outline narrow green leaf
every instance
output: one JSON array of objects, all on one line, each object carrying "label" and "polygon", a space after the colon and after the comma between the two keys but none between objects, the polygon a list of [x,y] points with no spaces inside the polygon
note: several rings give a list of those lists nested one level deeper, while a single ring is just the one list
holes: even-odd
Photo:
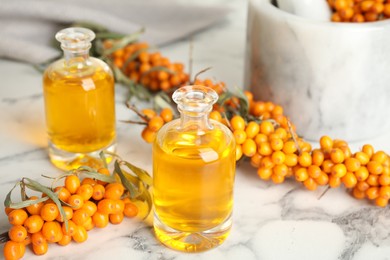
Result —
[{"label": "narrow green leaf", "polygon": [[105,168],[108,168],[107,161],[106,157],[103,151],[102,150],[99,154],[100,157],[102,161]]},{"label": "narrow green leaf", "polygon": [[115,171],[118,175],[120,178],[122,183],[129,192],[130,194],[130,198],[135,198],[137,194],[136,193],[134,186],[132,184],[124,175],[117,160],[116,160],[114,164]]},{"label": "narrow green leaf", "polygon": [[153,182],[151,177],[148,172],[128,162],[124,161],[122,163],[126,165],[142,182],[149,186],[151,186]]},{"label": "narrow green leaf", "polygon": [[109,31],[105,32],[100,32],[96,33],[96,39],[120,39],[125,37],[126,35],[124,34],[112,32],[108,32]]},{"label": "narrow green leaf", "polygon": [[20,181],[16,183],[15,183],[14,187],[10,190],[6,196],[5,200],[4,201],[4,206],[7,207],[11,207],[9,206],[13,203],[12,202],[11,196],[13,191],[20,183]]},{"label": "narrow green leaf", "polygon": [[[52,190],[29,178],[23,178],[23,182],[24,181],[26,186],[34,190],[39,191],[45,194],[51,199],[52,199],[55,204],[56,204],[63,219],[65,224],[66,230],[68,230],[68,220],[66,219],[66,215],[64,210],[58,197]],[[27,184],[25,181],[29,181],[28,182]]]}]

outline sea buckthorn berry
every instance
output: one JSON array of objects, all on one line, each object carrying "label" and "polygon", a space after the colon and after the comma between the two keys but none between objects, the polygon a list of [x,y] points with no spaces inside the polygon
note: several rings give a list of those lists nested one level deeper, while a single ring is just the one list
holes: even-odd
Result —
[{"label": "sea buckthorn berry", "polygon": [[284,164],[280,164],[273,167],[273,174],[275,175],[279,175],[284,177],[287,176],[288,172],[288,167]]},{"label": "sea buckthorn berry", "polygon": [[250,157],[254,155],[257,151],[257,146],[254,140],[252,139],[246,139],[242,145],[242,151],[245,156]]},{"label": "sea buckthorn berry", "polygon": [[312,162],[314,165],[321,166],[323,162],[325,157],[323,152],[320,149],[316,149],[312,151]]},{"label": "sea buckthorn berry", "polygon": [[268,136],[264,134],[260,133],[256,135],[255,139],[254,139],[257,145],[260,146],[260,144],[264,142],[268,142]]},{"label": "sea buckthorn berry", "polygon": [[275,131],[274,133],[279,136],[280,139],[284,140],[286,139],[288,134],[286,130],[287,129],[281,128],[283,127],[278,127]]},{"label": "sea buckthorn berry", "polygon": [[367,190],[370,186],[367,182],[363,181],[358,181],[358,184],[357,182],[356,188],[363,192]]},{"label": "sea buckthorn berry", "polygon": [[61,240],[57,242],[58,245],[65,246],[69,244],[71,242],[72,238],[71,236],[67,235],[63,235],[63,236]]},{"label": "sea buckthorn berry", "polygon": [[265,112],[266,108],[265,103],[261,101],[258,101],[254,102],[251,113],[256,117],[260,116],[261,114]]},{"label": "sea buckthorn berry", "polygon": [[298,155],[294,154],[285,154],[285,159],[284,163],[289,167],[293,167],[297,165],[298,163]]},{"label": "sea buckthorn berry", "polygon": [[81,185],[86,184],[88,184],[92,186],[92,187],[98,183],[93,179],[91,178],[85,178],[81,181]]},{"label": "sea buckthorn berry", "polygon": [[111,199],[104,199],[100,201],[99,200],[97,207],[99,212],[103,214],[112,214],[115,208],[114,201]]},{"label": "sea buckthorn berry", "polygon": [[277,165],[282,164],[285,162],[285,154],[281,151],[276,151],[272,153],[271,158],[273,163]]},{"label": "sea buckthorn berry", "polygon": [[72,237],[75,242],[80,243],[81,243],[87,240],[88,236],[88,234],[86,230],[83,226],[76,226],[75,232]]},{"label": "sea buckthorn berry", "polygon": [[17,242],[23,242],[27,236],[27,232],[24,226],[19,225],[15,225],[11,227],[8,232],[8,235],[11,240]]},{"label": "sea buckthorn berry", "polygon": [[240,116],[238,115],[236,115],[232,117],[230,121],[230,124],[233,130],[238,130],[236,129],[245,130],[245,120]]},{"label": "sea buckthorn berry", "polygon": [[354,158],[348,158],[345,160],[345,164],[346,166],[348,171],[350,172],[354,172],[358,170],[361,166],[360,161],[358,159]]},{"label": "sea buckthorn berry", "polygon": [[247,138],[247,135],[245,131],[240,129],[236,129],[238,130],[234,130],[233,134],[236,142],[236,144],[243,144]]},{"label": "sea buckthorn berry", "polygon": [[330,153],[330,157],[333,163],[338,164],[343,162],[345,158],[344,154],[342,150],[338,148],[333,148],[335,149],[332,149]]},{"label": "sea buckthorn berry", "polygon": [[80,225],[82,226],[90,216],[89,216],[88,212],[84,209],[79,209],[75,211],[74,211],[73,215],[72,220],[76,225]]},{"label": "sea buckthorn berry", "polygon": [[388,204],[388,200],[390,199],[386,198],[380,196],[375,199],[375,204],[378,206],[382,207],[386,207]]},{"label": "sea buckthorn berry", "polygon": [[371,158],[371,157],[374,153],[374,149],[372,145],[366,144],[362,147],[362,152],[366,153],[370,158]]},{"label": "sea buckthorn berry", "polygon": [[344,164],[338,163],[340,164],[336,164],[332,167],[332,171],[331,174],[340,178],[342,178],[347,172],[346,166]]},{"label": "sea buckthorn berry", "polygon": [[[26,209],[30,215],[36,215],[40,214],[40,211],[44,204],[42,203],[44,202],[40,202],[38,203],[37,203],[27,206]],[[39,198],[37,196],[33,196],[28,199],[30,200],[35,200]]]},{"label": "sea buckthorn berry", "polygon": [[167,108],[165,108],[161,110],[160,115],[162,119],[163,119],[165,123],[172,121],[173,117],[173,113],[171,109]]},{"label": "sea buckthorn berry", "polygon": [[365,166],[361,166],[356,172],[355,170],[355,175],[358,181],[363,181],[367,179],[369,175],[369,173],[366,167]]},{"label": "sea buckthorn berry", "polygon": [[156,112],[152,109],[142,109],[141,112],[146,118],[150,120],[151,119],[156,116]]},{"label": "sea buckthorn berry", "polygon": [[334,165],[334,163],[330,160],[324,160],[324,161],[321,166],[322,170],[326,173],[331,173],[332,169]]},{"label": "sea buckthorn berry", "polygon": [[111,224],[119,224],[123,221],[124,217],[124,214],[122,213],[119,213],[115,214],[110,214],[109,216],[109,220]]},{"label": "sea buckthorn berry", "polygon": [[5,207],[5,212],[7,216],[8,216],[10,212],[14,210],[14,209],[9,207]]},{"label": "sea buckthorn berry", "polygon": [[351,188],[355,187],[357,183],[357,179],[355,175],[353,173],[349,172],[347,172],[341,179],[341,180],[345,186],[347,188]]},{"label": "sea buckthorn berry", "polygon": [[379,188],[379,196],[387,199],[390,199],[390,186],[383,186]]},{"label": "sea buckthorn berry", "polygon": [[[67,206],[62,206],[63,210],[64,210],[66,219],[69,220],[73,217],[73,209],[71,207]],[[58,217],[57,215],[56,219],[58,222],[63,222],[64,220],[61,214],[58,214]]]},{"label": "sea buckthorn berry", "polygon": [[328,136],[322,136],[320,139],[320,146],[322,150],[329,150],[333,148],[333,140]]},{"label": "sea buckthorn berry", "polygon": [[94,222],[92,221],[92,217],[89,217],[85,222],[83,225],[83,227],[87,230],[85,231],[89,231],[92,230],[95,226]]},{"label": "sea buckthorn berry", "polygon": [[263,156],[267,156],[272,154],[273,151],[269,142],[263,142],[263,144],[262,142],[258,148],[258,153]]},{"label": "sea buckthorn berry", "polygon": [[340,186],[341,182],[341,181],[340,177],[339,177],[335,175],[331,175],[330,177],[329,175],[329,181],[328,183],[331,188],[336,188]]},{"label": "sea buckthorn berry", "polygon": [[23,243],[19,243],[11,240],[5,243],[3,251],[3,254],[6,260],[11,259],[9,260],[15,259],[19,259],[23,257],[25,251],[25,247]]},{"label": "sea buckthorn berry", "polygon": [[46,203],[42,208],[40,212],[40,214],[43,220],[46,221],[51,221],[55,220],[58,216],[59,214],[59,210],[56,204],[52,203]]},{"label": "sea buckthorn berry", "polygon": [[379,175],[371,174],[370,174],[366,180],[367,183],[371,186],[379,186]]},{"label": "sea buckthorn berry", "polygon": [[120,199],[116,200],[113,200],[114,208],[112,214],[117,214],[123,212],[124,209],[124,205],[125,206],[123,201]]},{"label": "sea buckthorn berry", "polygon": [[283,149],[284,144],[282,139],[280,138],[274,138],[270,140],[270,144],[272,149],[275,151],[279,151]]},{"label": "sea buckthorn berry", "polygon": [[48,221],[44,223],[42,229],[42,233],[45,238],[48,242],[54,243],[60,241],[62,238],[63,234],[61,229],[61,225],[58,222],[54,221]]},{"label": "sea buckthorn berry", "polygon": [[252,139],[259,133],[260,129],[259,125],[258,123],[254,121],[250,121],[247,125],[245,129],[245,131],[247,135],[247,137]]},{"label": "sea buckthorn berry", "polygon": [[33,245],[40,245],[47,242],[46,238],[43,236],[42,232],[39,232],[32,234],[31,239],[31,241]]},{"label": "sea buckthorn berry", "polygon": [[162,117],[160,116],[157,116],[153,117],[153,118],[149,120],[148,124],[148,128],[152,131],[156,132],[164,125],[164,121]]},{"label": "sea buckthorn berry", "polygon": [[58,186],[60,187],[57,187],[53,190],[58,194],[58,198],[64,202],[67,202],[69,198],[71,195],[69,191],[64,187],[62,186]]},{"label": "sea buckthorn berry", "polygon": [[273,170],[271,168],[267,168],[262,167],[258,168],[258,169],[257,173],[260,178],[264,180],[268,180],[270,179],[272,174],[273,174]]},{"label": "sea buckthorn berry", "polygon": [[239,145],[236,145],[235,153],[236,155],[236,161],[240,160],[243,154],[242,152],[242,148],[241,145],[237,144]]},{"label": "sea buckthorn berry", "polygon": [[49,243],[45,242],[39,245],[34,245],[32,246],[34,254],[37,255],[43,255],[47,253],[48,249],[48,244]]},{"label": "sea buckthorn berry", "polygon": [[329,178],[327,174],[323,172],[321,172],[321,174],[316,178],[315,179],[316,183],[319,185],[327,185],[329,181]]},{"label": "sea buckthorn berry", "polygon": [[273,183],[278,184],[283,183],[285,179],[285,176],[277,174],[272,174],[271,177],[271,181],[272,179]]},{"label": "sea buckthorn berry", "polygon": [[334,22],[341,22],[342,20],[341,16],[337,13],[333,13],[331,17],[331,21]]},{"label": "sea buckthorn berry", "polygon": [[260,162],[260,167],[266,168],[270,168],[274,167],[274,164],[271,157],[270,156],[266,156],[262,158]]},{"label": "sea buckthorn berry", "polygon": [[272,122],[268,121],[262,121],[260,124],[260,132],[264,134],[268,135],[274,132],[274,130],[275,130],[273,125]]},{"label": "sea buckthorn berry", "polygon": [[301,152],[311,152],[312,148],[310,143],[306,142],[302,142],[300,146]]},{"label": "sea buckthorn berry", "polygon": [[288,141],[284,143],[283,149],[282,149],[284,153],[289,154],[289,153],[291,154],[296,152],[297,151],[297,147],[294,141],[290,140],[292,141]]},{"label": "sea buckthorn berry", "polygon": [[313,178],[310,177],[306,179],[303,183],[305,187],[309,190],[313,191],[316,190],[318,185],[317,184]]},{"label": "sea buckthorn berry", "polygon": [[89,184],[83,184],[77,189],[76,194],[81,196],[85,202],[86,201],[87,201],[92,197],[93,193],[93,187]]},{"label": "sea buckthorn berry", "polygon": [[145,127],[142,132],[141,135],[141,136],[147,143],[151,143],[155,140],[156,136],[156,132],[151,130],[149,127]]},{"label": "sea buckthorn berry", "polygon": [[105,191],[105,190],[104,186],[100,184],[96,184],[93,188],[93,192],[92,197],[94,200],[98,201],[102,199],[103,199]]},{"label": "sea buckthorn berry", "polygon": [[378,183],[383,186],[385,186],[390,185],[390,175],[386,174],[381,174],[378,179]]},{"label": "sea buckthorn berry", "polygon": [[359,161],[361,165],[366,165],[370,160],[370,156],[363,152],[358,152],[354,154],[354,158],[355,158]]},{"label": "sea buckthorn berry", "polygon": [[109,221],[109,218],[108,214],[104,214],[99,212],[94,212],[96,213],[92,216],[92,220],[95,226],[99,228],[103,228],[107,226]]},{"label": "sea buckthorn berry", "polygon": [[138,212],[138,207],[134,204],[132,202],[129,202],[125,203],[125,204],[123,212],[125,216],[131,218],[137,216]]},{"label": "sea buckthorn berry", "polygon": [[308,173],[310,177],[314,179],[319,177],[320,176],[322,171],[321,170],[317,165],[310,165],[307,170],[308,170]]},{"label": "sea buckthorn berry", "polygon": [[298,169],[297,170],[295,173],[295,179],[299,182],[303,182],[307,179],[308,179],[309,176],[306,168],[303,167]]},{"label": "sea buckthorn berry", "polygon": [[257,153],[256,153],[251,157],[250,162],[253,167],[258,168],[260,165],[262,157],[263,156]]},{"label": "sea buckthorn berry", "polygon": [[75,195],[71,195],[68,200],[68,204],[75,210],[79,209],[84,205],[84,201],[83,197],[77,194],[73,194]]},{"label": "sea buckthorn berry", "polygon": [[12,211],[8,214],[8,219],[10,224],[13,225],[23,225],[25,221],[28,217],[28,215],[25,210],[21,209],[16,209]]},{"label": "sea buckthorn berry", "polygon": [[69,220],[68,223],[68,229],[66,229],[65,223],[62,223],[61,228],[62,231],[64,235],[66,235],[73,236],[73,235],[75,232],[75,230],[77,226],[72,220]]},{"label": "sea buckthorn berry", "polygon": [[72,194],[74,194],[80,186],[80,182],[79,178],[75,175],[70,175],[65,178],[65,188]]},{"label": "sea buckthorn berry", "polygon": [[384,9],[383,13],[388,17],[390,17],[390,2],[388,2],[384,5]]},{"label": "sea buckthorn berry", "polygon": [[97,207],[95,203],[91,201],[86,201],[81,209],[85,210],[89,216],[91,216],[97,211]]},{"label": "sea buckthorn berry", "polygon": [[32,215],[26,219],[24,223],[24,227],[26,228],[27,232],[32,234],[33,233],[39,232],[41,230],[44,223],[44,222],[40,215]]},{"label": "sea buckthorn berry", "polygon": [[357,199],[364,199],[365,197],[365,193],[364,191],[360,191],[359,189],[355,187],[354,189],[353,187],[352,193],[353,197],[355,197]]},{"label": "sea buckthorn berry", "polygon": [[104,196],[105,199],[109,199],[116,200],[120,199],[124,192],[124,186],[120,183],[111,183],[106,186],[106,190]]},{"label": "sea buckthorn berry", "polygon": [[209,115],[209,118],[215,120],[219,122],[222,122],[222,116],[220,112],[215,110],[213,111],[211,111]]},{"label": "sea buckthorn berry", "polygon": [[366,195],[368,199],[373,200],[377,198],[378,196],[379,198],[379,188],[377,187],[371,187],[366,190]]},{"label": "sea buckthorn berry", "polygon": [[312,163],[312,159],[311,155],[307,152],[305,152],[301,153],[298,157],[298,160],[299,164],[303,167],[307,167],[311,165]]},{"label": "sea buckthorn berry", "polygon": [[375,161],[370,161],[367,165],[367,167],[368,171],[372,174],[378,175],[382,173],[383,171],[383,167],[379,162]]},{"label": "sea buckthorn berry", "polygon": [[382,164],[388,159],[388,155],[384,152],[383,151],[380,151],[376,152],[372,155],[371,160],[374,161],[378,162],[378,163]]},{"label": "sea buckthorn berry", "polygon": [[367,1],[363,1],[360,3],[360,7],[361,11],[366,12],[370,10],[373,6],[375,3],[375,1],[373,0],[365,0]]}]

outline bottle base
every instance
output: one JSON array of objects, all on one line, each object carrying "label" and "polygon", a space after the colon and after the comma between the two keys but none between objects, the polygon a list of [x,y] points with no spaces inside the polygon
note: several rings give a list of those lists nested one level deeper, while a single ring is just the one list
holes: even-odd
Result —
[{"label": "bottle base", "polygon": [[231,216],[227,219],[221,224],[209,230],[202,231],[198,232],[185,232],[173,229],[163,224],[155,213],[154,218],[154,228],[155,234],[157,238],[160,242],[166,246],[175,250],[193,253],[209,250],[218,246],[224,242],[229,235],[232,224]]},{"label": "bottle base", "polygon": [[[81,166],[88,166],[97,169],[103,167],[103,163],[100,158],[99,153],[102,151],[107,151],[115,154],[116,148],[116,142],[114,142],[108,146],[102,149],[88,153],[74,153],[65,151],[58,148],[53,143],[49,142],[49,157],[51,162],[58,168],[64,170],[69,170],[76,169]],[[108,163],[112,159],[111,155],[106,157]]]}]

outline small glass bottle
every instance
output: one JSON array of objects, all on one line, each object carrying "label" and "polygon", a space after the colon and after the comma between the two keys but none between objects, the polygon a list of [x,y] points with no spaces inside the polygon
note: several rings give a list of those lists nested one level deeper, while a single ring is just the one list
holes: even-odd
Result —
[{"label": "small glass bottle", "polygon": [[100,60],[89,56],[89,50],[91,46],[91,41],[95,38],[95,34],[89,29],[73,27],[62,30],[56,34],[56,38],[61,44],[64,54],[63,58],[51,64],[46,70],[43,77],[43,85],[47,128],[49,139],[49,155],[52,162],[55,166],[66,170],[75,168],[81,165],[88,165],[93,166],[101,150],[115,151],[115,140],[116,136],[115,123],[114,80],[113,74],[108,65]]},{"label": "small glass bottle", "polygon": [[231,131],[224,125],[208,118],[213,105],[218,99],[217,93],[212,89],[201,86],[187,86],[174,91],[173,100],[177,103],[181,118],[173,121],[163,126],[158,133],[153,146],[153,191],[154,213],[154,227],[157,238],[164,244],[169,247],[177,250],[189,252],[198,252],[214,248],[223,242],[228,235],[232,224],[231,218],[233,205],[233,191],[235,172],[235,142]]}]

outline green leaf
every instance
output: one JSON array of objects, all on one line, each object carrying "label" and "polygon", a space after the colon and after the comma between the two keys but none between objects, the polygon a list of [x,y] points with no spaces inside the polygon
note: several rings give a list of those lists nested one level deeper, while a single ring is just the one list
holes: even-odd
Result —
[{"label": "green leaf", "polygon": [[242,90],[237,88],[237,93],[236,95],[239,100],[239,112],[241,116],[246,117],[248,115],[249,109],[249,102],[247,98]]},{"label": "green leaf", "polygon": [[[62,207],[61,202],[58,197],[52,190],[29,178],[23,178],[22,182],[23,181],[27,187],[33,190],[39,191],[45,194],[51,199],[52,199],[55,204],[56,204],[63,219],[65,224],[66,230],[68,230],[68,221],[64,210]],[[25,182],[26,180],[27,182],[27,183]]]},{"label": "green leaf", "polygon": [[137,197],[137,193],[133,185],[124,175],[117,160],[116,160],[114,164],[115,171],[118,175],[120,178],[122,183],[129,192],[132,199]]},{"label": "green leaf", "polygon": [[[172,109],[171,101],[168,95],[164,92],[159,92],[154,98],[153,100],[156,107],[156,110],[159,110],[164,108],[168,108]],[[176,117],[176,114],[175,115]]]},{"label": "green leaf", "polygon": [[6,196],[4,203],[5,208],[6,207],[10,207],[12,203],[11,197],[12,193],[12,191],[17,187],[15,186],[19,186],[17,185],[21,183],[19,182],[17,182],[14,186],[8,193]]},{"label": "green leaf", "polygon": [[106,157],[105,156],[104,151],[101,151],[99,154],[100,157],[102,161],[105,168],[108,168],[107,161]]},{"label": "green leaf", "polygon": [[144,183],[149,186],[151,186],[153,182],[151,177],[148,172],[128,162],[124,161],[122,163],[126,165],[132,172],[137,175],[139,179]]},{"label": "green leaf", "polygon": [[96,39],[120,39],[125,37],[126,35],[124,34],[112,32],[108,32],[109,31],[105,32],[100,32],[96,33]]}]

